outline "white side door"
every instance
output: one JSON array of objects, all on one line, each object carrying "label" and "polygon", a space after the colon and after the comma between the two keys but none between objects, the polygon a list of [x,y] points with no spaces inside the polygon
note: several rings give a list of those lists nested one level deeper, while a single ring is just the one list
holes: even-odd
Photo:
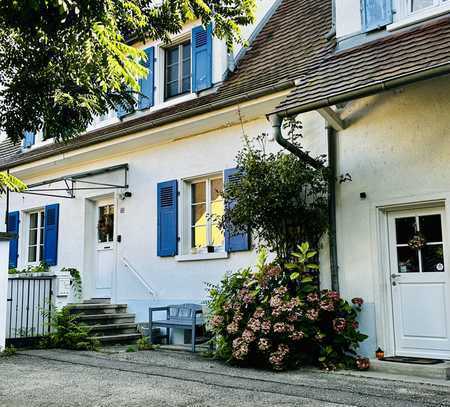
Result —
[{"label": "white side door", "polygon": [[396,355],[450,359],[450,315],[449,274],[447,257],[446,234],[446,223],[444,209],[437,208],[411,211],[396,212],[389,215],[390,277],[392,293],[393,314]]},{"label": "white side door", "polygon": [[115,247],[114,237],[115,209],[113,202],[110,200],[98,202],[96,210],[97,214],[96,219],[96,260],[95,279],[96,297],[101,298],[111,298],[112,288],[112,280],[115,263],[114,251]]}]

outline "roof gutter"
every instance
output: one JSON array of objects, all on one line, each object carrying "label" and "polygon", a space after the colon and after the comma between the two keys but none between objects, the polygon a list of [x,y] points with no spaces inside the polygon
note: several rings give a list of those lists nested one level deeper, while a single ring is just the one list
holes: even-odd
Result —
[{"label": "roof gutter", "polygon": [[[57,147],[50,150],[36,151],[14,161],[9,164],[0,165],[0,171],[13,168],[24,164],[28,164],[46,158],[67,152],[97,144],[127,135],[154,128],[199,115],[209,113],[214,111],[261,97],[293,88],[296,83],[292,80],[286,80],[273,85],[267,86],[227,98],[221,99],[215,102],[209,103],[187,110],[164,116],[156,119],[133,125],[131,120],[128,126],[107,132],[107,127],[101,129],[102,134],[98,135],[93,132],[90,133],[91,137],[79,144],[62,143]],[[117,127],[117,124],[110,126]],[[84,136],[90,135],[87,132]]]},{"label": "roof gutter", "polygon": [[282,117],[288,117],[315,110],[360,98],[369,96],[410,84],[424,80],[450,74],[450,61],[433,67],[424,69],[410,74],[401,75],[384,81],[379,81],[371,85],[352,90],[341,94],[320,99],[310,103],[286,109],[281,109],[274,112]]}]

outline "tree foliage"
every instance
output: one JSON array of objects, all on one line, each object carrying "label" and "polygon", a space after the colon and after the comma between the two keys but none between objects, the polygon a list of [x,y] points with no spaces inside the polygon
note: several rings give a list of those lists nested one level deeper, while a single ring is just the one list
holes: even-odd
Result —
[{"label": "tree foliage", "polygon": [[5,172],[0,172],[0,195],[4,193],[8,190],[16,192],[20,192],[24,191],[27,187],[22,181],[15,177]]},{"label": "tree foliage", "polygon": [[147,39],[169,41],[170,36],[181,31],[186,22],[199,18],[204,25],[213,23],[215,36],[226,40],[228,47],[240,39],[239,26],[254,22],[255,0],[27,0],[23,1],[3,0],[0,4],[0,127],[15,143],[21,139],[25,131],[44,131],[44,138],[53,137],[58,140],[67,140],[85,130],[96,115],[101,115],[118,106],[130,107],[134,102],[135,93],[139,91],[138,80],[148,72],[140,64],[145,58],[145,53],[131,46],[129,42]]},{"label": "tree foliage", "polygon": [[[240,174],[240,178],[226,184],[223,193],[226,210],[220,221],[221,227],[235,233],[250,229],[256,239],[277,255],[279,261],[284,263],[301,242],[309,241],[312,247],[318,247],[320,238],[328,227],[327,183],[328,171],[326,167],[315,169],[294,155],[285,151],[272,152],[268,150],[267,135],[263,134],[254,140],[246,139],[244,148],[237,154],[236,161]],[[302,126],[300,122],[294,120],[286,123],[285,126],[290,140],[301,148]],[[316,159],[323,164],[325,160],[325,156],[320,156]]]}]

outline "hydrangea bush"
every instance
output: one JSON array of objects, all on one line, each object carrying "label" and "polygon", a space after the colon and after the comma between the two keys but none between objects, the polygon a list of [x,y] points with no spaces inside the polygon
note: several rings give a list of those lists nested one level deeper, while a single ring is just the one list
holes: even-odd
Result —
[{"label": "hydrangea bush", "polygon": [[309,250],[309,245],[306,243],[299,246],[299,251],[292,254],[296,261],[281,268],[277,263],[267,263],[267,251],[260,250],[255,272],[250,267],[225,276],[218,286],[211,286],[209,290],[210,325],[213,332],[216,346],[215,355],[220,358],[236,364],[271,368],[275,370],[282,370],[296,367],[300,365],[316,365],[329,369],[355,365],[356,351],[359,344],[368,337],[358,331],[357,315],[363,304],[362,298],[354,298],[351,304],[341,298],[337,292],[326,290],[320,291],[317,287],[318,266],[309,261],[316,256],[316,252]]}]

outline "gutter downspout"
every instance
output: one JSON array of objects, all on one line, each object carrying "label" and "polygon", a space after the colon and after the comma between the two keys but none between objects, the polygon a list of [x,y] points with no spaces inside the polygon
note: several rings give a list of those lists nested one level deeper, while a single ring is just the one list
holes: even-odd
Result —
[{"label": "gutter downspout", "polygon": [[[336,131],[329,125],[327,125],[328,149],[328,156],[330,172],[328,182],[329,224],[330,222],[329,238],[330,260],[330,267],[332,290],[339,292],[339,275],[336,240],[336,171]],[[279,114],[274,114],[268,117],[272,123],[273,135],[278,144],[298,157],[302,160],[316,169],[322,168],[322,164],[317,161],[308,154],[284,138],[281,129],[283,119]]]},{"label": "gutter downspout", "polygon": [[287,140],[282,136],[282,130],[281,128],[283,119],[279,114],[274,114],[269,117],[271,122],[273,131],[273,135],[278,144],[279,144],[284,148],[289,151],[293,154],[298,157],[303,161],[311,166],[316,169],[322,168],[322,164],[316,160],[304,151],[299,148]]},{"label": "gutter downspout", "polygon": [[329,171],[328,178],[328,197],[329,219],[329,248],[330,264],[331,286],[333,291],[339,292],[339,271],[337,247],[336,216],[336,172],[337,168],[336,143],[336,132],[334,128],[328,124],[327,125],[328,163]]}]

